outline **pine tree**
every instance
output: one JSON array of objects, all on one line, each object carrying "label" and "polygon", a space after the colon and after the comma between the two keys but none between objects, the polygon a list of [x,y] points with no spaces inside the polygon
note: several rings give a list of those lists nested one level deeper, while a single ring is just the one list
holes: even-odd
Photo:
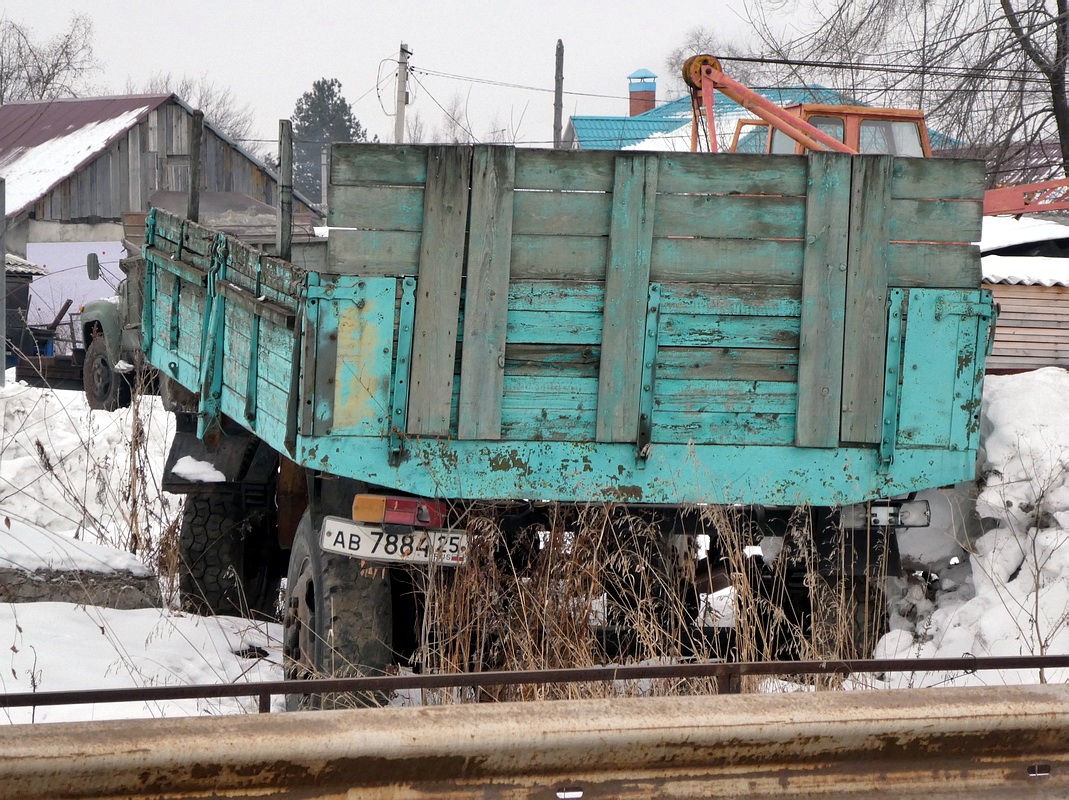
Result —
[{"label": "pine tree", "polygon": [[340,80],[323,78],[314,82],[311,91],[305,92],[297,102],[292,118],[294,145],[294,187],[315,202],[322,198],[321,173],[321,158],[324,147],[334,142],[351,142],[366,141],[368,137],[365,129],[354,117],[351,106],[341,94]]}]

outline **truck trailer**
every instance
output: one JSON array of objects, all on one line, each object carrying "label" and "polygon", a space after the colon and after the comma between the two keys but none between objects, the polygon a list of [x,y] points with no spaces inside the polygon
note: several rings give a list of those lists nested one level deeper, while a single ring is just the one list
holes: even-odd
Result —
[{"label": "truck trailer", "polygon": [[[715,570],[722,557],[707,508],[746,513],[765,531],[804,515],[820,552],[837,551],[825,577],[869,587],[879,569],[895,569],[894,529],[927,522],[915,492],[974,479],[982,382],[994,307],[980,284],[979,238],[985,166],[977,161],[820,152],[799,155],[552,151],[491,145],[335,144],[330,159],[326,263],[311,270],[265,254],[225,234],[158,210],[147,219],[142,344],[178,424],[163,488],[187,494],[182,534],[182,590],[192,603],[216,612],[269,607],[284,575],[287,675],[323,674],[338,660],[370,675],[412,656],[398,631],[419,626],[420,602],[402,602],[396,586],[418,595],[420,569],[468,569],[472,507],[493,515],[510,536],[563,524],[552,508],[598,504],[646,521],[667,543],[703,536],[702,564]],[[693,596],[710,589],[691,569]],[[213,467],[211,482],[190,464]]]}]

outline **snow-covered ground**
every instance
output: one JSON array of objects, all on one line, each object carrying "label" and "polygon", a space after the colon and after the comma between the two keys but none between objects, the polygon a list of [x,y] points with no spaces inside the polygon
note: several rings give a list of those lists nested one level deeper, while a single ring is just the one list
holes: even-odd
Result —
[{"label": "snow-covered ground", "polygon": [[[917,657],[1006,656],[1069,654],[1069,414],[1069,373],[1062,369],[1049,368],[1013,376],[988,376],[985,381],[980,468],[983,485],[975,506],[984,523],[978,534],[946,542],[925,565],[938,579],[934,593],[919,579],[896,582],[901,596],[893,605],[892,631],[877,644],[876,657]],[[1048,670],[1042,676],[1036,671],[1001,675],[982,673],[962,675],[930,674],[894,677],[895,685],[980,684],[1069,680],[1069,670]]]},{"label": "snow-covered ground", "polygon": [[[916,575],[892,582],[892,631],[878,642],[877,657],[945,657],[1069,653],[1069,414],[1069,372],[1051,368],[1021,375],[986,379],[982,427],[981,473],[985,482],[976,504],[986,523],[967,524],[971,506],[945,494],[929,494],[936,528],[912,531],[900,539],[908,564],[939,579],[933,582]],[[154,571],[176,531],[181,499],[160,493],[159,478],[171,433],[168,416],[152,397],[135,410],[89,413],[79,393],[47,392],[16,384],[0,389],[0,567]],[[60,603],[0,604],[0,634],[7,650],[0,668],[0,692],[23,692],[279,679],[281,675],[280,627],[233,618],[205,618],[164,609],[123,611]],[[190,714],[240,713],[253,707],[252,699],[41,708],[0,713],[0,721],[15,722]],[[1032,672],[1007,675],[922,674],[891,676],[891,686],[1060,681],[1069,675]]]},{"label": "snow-covered ground", "polygon": [[[174,545],[182,499],[160,492],[159,481],[173,429],[171,418],[154,397],[143,398],[138,408],[113,412],[89,411],[80,392],[47,392],[11,382],[0,393],[0,569],[75,569],[107,574],[116,570],[152,575]],[[209,618],[162,609],[118,610],[50,601],[46,603],[0,603],[0,633],[5,655],[0,662],[0,692],[13,693],[281,679],[280,626],[227,617]],[[51,721],[200,714],[239,713],[256,706],[253,698],[47,707],[0,712],[0,722]],[[162,586],[165,595],[173,594],[173,586]]]}]

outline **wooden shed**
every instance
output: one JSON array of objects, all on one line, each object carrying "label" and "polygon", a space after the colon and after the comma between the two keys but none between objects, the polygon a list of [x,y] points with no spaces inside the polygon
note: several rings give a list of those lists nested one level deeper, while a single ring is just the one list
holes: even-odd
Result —
[{"label": "wooden shed", "polygon": [[[0,106],[0,175],[6,179],[8,234],[8,249],[24,255],[26,242],[120,240],[122,213],[148,211],[150,198],[156,191],[188,191],[193,109],[174,94],[154,94],[12,103]],[[202,189],[209,192],[238,193],[272,206],[276,203],[276,176],[254,156],[207,121],[202,144]],[[294,203],[294,212],[320,216],[310,200],[298,194]],[[84,232],[70,229],[71,224],[82,224]],[[99,226],[115,225],[114,230],[100,231]]]},{"label": "wooden shed", "polygon": [[1022,218],[987,218],[984,223],[984,236],[981,243],[984,286],[992,292],[999,311],[992,352],[987,361],[987,370],[991,373],[1015,373],[1048,366],[1069,367],[1069,222],[1053,218],[1026,217]]}]

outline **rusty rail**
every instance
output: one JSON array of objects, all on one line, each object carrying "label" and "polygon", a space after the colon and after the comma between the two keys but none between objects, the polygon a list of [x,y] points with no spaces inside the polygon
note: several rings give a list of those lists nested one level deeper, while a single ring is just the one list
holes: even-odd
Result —
[{"label": "rusty rail", "polygon": [[323,678],[299,681],[250,682],[226,684],[160,686],[114,689],[0,694],[0,709],[102,703],[236,697],[258,697],[260,713],[270,712],[271,696],[289,694],[366,693],[385,693],[406,689],[474,688],[513,685],[540,685],[637,680],[717,678],[726,693],[743,676],[782,676],[941,672],[971,673],[985,671],[1030,670],[1069,668],[1069,655],[1048,656],[984,657],[921,659],[873,659],[775,662],[707,662],[596,667],[565,669],[337,678]]},{"label": "rusty rail", "polygon": [[428,798],[491,797],[593,800],[600,798],[703,797],[997,798],[1064,797],[1069,790],[1069,686],[1044,686],[897,691],[837,692],[568,701],[516,705],[507,703],[259,715],[17,726],[0,729],[0,799],[7,800],[90,798],[290,797],[313,798]]}]

